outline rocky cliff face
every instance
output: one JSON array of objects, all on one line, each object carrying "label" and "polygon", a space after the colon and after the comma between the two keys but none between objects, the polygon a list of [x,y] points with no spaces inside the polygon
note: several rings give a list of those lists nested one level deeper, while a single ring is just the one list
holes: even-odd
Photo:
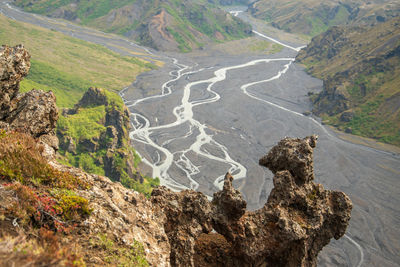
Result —
[{"label": "rocky cliff face", "polygon": [[[145,179],[151,180],[153,179],[143,177],[135,168],[135,162],[138,157],[130,146],[130,139],[128,134],[130,128],[129,113],[118,95],[99,88],[89,88],[73,109],[64,109],[62,119],[63,122],[58,124],[57,135],[60,140],[60,154],[64,156],[73,166],[80,167],[89,172],[107,176],[114,181],[121,181],[126,187],[135,188],[143,184]],[[95,120],[90,125],[88,130],[78,124],[84,123],[88,120]],[[89,114],[96,113],[94,117]]]},{"label": "rocky cliff face", "polygon": [[[204,194],[190,190],[175,193],[164,187],[154,189],[150,199],[102,176],[88,174],[76,168],[64,166],[52,160],[48,162],[36,152],[33,138],[26,135],[15,135],[9,130],[0,134],[0,142],[6,141],[8,146],[16,146],[17,150],[0,148],[0,163],[7,163],[0,170],[0,260],[10,265],[34,264],[67,266],[84,262],[90,266],[109,264],[115,265],[132,264],[138,266],[316,266],[317,254],[333,238],[339,239],[345,232],[350,219],[352,203],[344,193],[324,189],[322,185],[314,184],[313,151],[317,142],[316,136],[298,139],[284,138],[259,163],[274,172],[274,187],[264,207],[252,212],[246,211],[246,204],[240,192],[232,187],[233,177],[228,173],[225,178],[223,190],[214,194],[211,202]],[[31,164],[38,162],[44,166],[36,170],[48,171],[42,180],[32,180],[32,176],[24,176],[26,166],[14,177],[8,156],[24,146],[35,155],[36,161]],[[1,87],[2,94],[11,92],[7,87]],[[44,122],[50,123],[50,118],[44,117]],[[54,132],[54,126],[50,126],[49,133]],[[50,99],[48,104],[55,104],[54,99]],[[28,129],[32,122],[26,121]],[[36,243],[34,253],[31,245]]]}]

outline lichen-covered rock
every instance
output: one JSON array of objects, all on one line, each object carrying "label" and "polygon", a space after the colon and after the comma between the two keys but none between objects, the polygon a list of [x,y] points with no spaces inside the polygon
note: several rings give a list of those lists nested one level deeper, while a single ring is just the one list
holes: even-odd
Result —
[{"label": "lichen-covered rock", "polygon": [[260,160],[261,165],[269,166],[275,175],[274,180],[274,187],[265,206],[261,209],[254,212],[248,212],[239,221],[230,224],[237,224],[239,229],[245,229],[241,234],[236,234],[237,239],[233,241],[234,251],[249,266],[267,263],[273,266],[316,266],[317,256],[324,246],[328,244],[331,238],[339,239],[344,234],[349,222],[352,206],[351,201],[344,193],[326,190],[321,185],[313,183],[313,149],[316,144],[317,136],[311,136],[303,139],[294,139],[286,138],[273,148],[268,155]]},{"label": "lichen-covered rock", "polygon": [[168,237],[169,243],[171,247],[170,262],[172,266],[179,266],[183,267],[190,266],[194,266],[194,259],[196,240],[203,233],[208,233],[212,231],[211,221],[212,209],[210,203],[204,194],[191,190],[187,190],[177,193],[170,190],[165,187],[158,187],[152,191],[152,202],[154,206],[160,207],[165,216],[164,229]]},{"label": "lichen-covered rock", "polygon": [[212,221],[214,229],[219,233],[223,235],[230,240],[234,240],[236,238],[231,234],[236,234],[238,229],[231,229],[236,226],[231,224],[232,221],[236,221],[243,216],[246,210],[247,203],[243,198],[240,192],[233,187],[232,184],[233,178],[231,174],[227,173],[225,177],[224,182],[223,190],[215,193],[213,199],[212,203],[214,208]]},{"label": "lichen-covered rock", "polygon": [[286,138],[280,141],[277,146],[273,147],[270,152],[259,161],[260,165],[267,167],[275,174],[280,171],[287,170],[297,179],[296,182],[301,183],[308,182],[314,179],[313,164],[313,147],[315,149],[317,137],[315,136],[311,136],[304,139],[296,139]]},{"label": "lichen-covered rock", "polygon": [[[175,193],[165,188],[156,189],[153,194],[153,205],[160,206],[166,217],[164,225],[171,247],[171,266],[223,266],[227,262],[236,266],[316,266],[318,253],[328,244],[331,238],[340,238],[344,234],[349,222],[352,206],[351,201],[344,193],[326,190],[322,186],[313,182],[314,177],[313,168],[313,149],[316,145],[317,136],[310,136],[303,139],[297,139],[285,138],[259,161],[264,166],[268,166],[275,175],[274,180],[274,187],[264,207],[253,212],[245,211],[246,204],[239,191],[235,190],[232,185],[233,177],[228,173],[225,178],[223,190],[214,194],[214,199],[210,205],[203,194],[192,191],[186,191]],[[220,235],[210,232],[210,222]],[[193,245],[200,250],[193,252]]]},{"label": "lichen-covered rock", "polygon": [[0,120],[3,120],[5,116],[7,116],[11,109],[13,109],[12,104],[12,100],[18,95],[19,87],[19,82],[27,75],[30,68],[30,54],[26,51],[22,45],[11,47],[4,45],[0,49]]},{"label": "lichen-covered rock", "polygon": [[44,146],[44,155],[47,157],[53,157],[55,152],[58,148],[58,141],[55,135],[55,129],[58,116],[58,112],[55,95],[51,92],[45,92],[38,90],[33,90],[23,94],[19,94],[19,83],[27,74],[30,68],[30,56],[23,46],[19,45],[11,48],[3,45],[0,49],[0,129],[11,131],[17,131],[24,132],[36,138],[42,137],[40,141]]},{"label": "lichen-covered rock", "polygon": [[15,101],[15,109],[11,110],[6,118],[6,122],[9,123],[11,129],[15,129],[22,130],[36,138],[48,134],[55,135],[56,123],[58,119],[58,109],[56,105],[56,99],[54,93],[50,91],[46,92],[34,89],[24,94],[18,96]]},{"label": "lichen-covered rock", "polygon": [[[99,235],[107,235],[113,238],[115,242],[127,245],[132,245],[137,241],[143,245],[147,261],[151,266],[170,267],[170,244],[164,228],[165,215],[159,207],[153,205],[150,200],[143,195],[130,189],[126,188],[119,183],[115,183],[106,177],[96,175],[88,174],[77,168],[64,166],[52,161],[53,166],[62,171],[66,171],[79,178],[90,186],[90,190],[80,190],[79,195],[89,200],[91,209],[93,210],[89,217],[78,226],[80,230],[76,242],[88,236],[94,238]],[[106,264],[106,259],[90,258],[86,260],[89,266],[102,264]],[[84,242],[83,245],[89,245]]]}]

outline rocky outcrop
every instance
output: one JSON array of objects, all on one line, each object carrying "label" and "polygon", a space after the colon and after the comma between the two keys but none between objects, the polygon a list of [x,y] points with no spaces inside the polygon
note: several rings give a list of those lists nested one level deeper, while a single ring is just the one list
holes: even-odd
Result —
[{"label": "rocky outcrop", "polygon": [[30,54],[26,51],[22,45],[11,47],[4,45],[0,49],[0,104],[1,102],[0,111],[0,120],[2,120],[9,114],[10,110],[15,109],[12,105],[14,100],[17,96],[19,92],[19,82],[28,74],[30,67]]},{"label": "rocky outcrop", "polygon": [[108,105],[109,100],[108,102],[107,96],[104,94],[104,90],[98,88],[90,87],[85,93],[82,97],[81,99],[75,107],[75,110],[81,108],[89,107],[93,106]]},{"label": "rocky outcrop", "polygon": [[[343,236],[349,223],[352,206],[350,199],[343,193],[324,189],[322,185],[314,183],[313,151],[317,142],[317,136],[310,136],[303,139],[285,138],[260,160],[260,164],[270,169],[274,174],[274,187],[264,207],[255,211],[246,211],[246,203],[241,194],[232,184],[234,178],[228,173],[225,177],[223,190],[215,193],[211,202],[204,194],[190,190],[174,192],[164,186],[154,189],[150,199],[105,177],[88,174],[77,168],[63,166],[50,158],[43,160],[41,148],[33,144],[42,142],[55,147],[54,127],[57,117],[53,95],[34,90],[21,96],[17,94],[11,99],[17,103],[6,113],[0,125],[6,129],[18,129],[24,121],[25,134],[6,133],[0,139],[8,145],[4,138],[15,141],[14,146],[25,146],[26,151],[40,151],[35,154],[36,162],[29,157],[24,159],[34,169],[37,162],[44,166],[34,171],[46,171],[48,175],[55,175],[55,179],[43,181],[24,172],[26,180],[23,186],[12,171],[0,173],[0,177],[5,183],[0,184],[0,214],[4,219],[0,225],[0,234],[16,234],[18,225],[17,214],[32,233],[38,233],[33,222],[41,222],[44,217],[34,217],[45,215],[50,225],[46,231],[60,229],[64,231],[59,246],[79,248],[83,252],[82,259],[90,265],[101,265],[113,262],[118,263],[121,255],[130,263],[139,259],[143,253],[150,266],[294,266],[316,266],[318,253],[331,239]],[[124,124],[124,120],[116,119],[113,112],[108,120],[112,122],[104,133],[110,138],[118,138],[117,128]],[[0,259],[5,259],[12,265],[19,265],[9,256],[19,249],[10,245],[6,249],[0,250]],[[12,92],[19,82],[15,82],[12,86],[2,86],[1,91],[3,96],[16,94]],[[39,243],[44,239],[28,233],[20,233],[24,239],[29,235]],[[3,146],[5,153],[0,153],[3,161],[6,154],[15,151]],[[26,199],[18,198],[12,194],[23,194]],[[108,143],[110,147],[118,145],[115,140]],[[71,139],[65,138],[72,151]],[[99,95],[93,88],[89,94]],[[3,84],[13,84],[5,79]],[[11,170],[16,167],[8,163]],[[21,209],[10,209],[17,206]],[[40,123],[36,119],[44,119]]]},{"label": "rocky outcrop", "polygon": [[35,137],[39,137],[46,134],[54,135],[56,124],[58,117],[58,112],[55,95],[51,92],[45,92],[35,89],[31,91],[20,95],[15,99],[15,109],[11,110],[5,120],[9,124],[11,129],[21,129],[26,132]]},{"label": "rocky outcrop", "polygon": [[139,181],[143,181],[143,177],[137,172],[134,165],[135,159],[135,155],[129,146],[130,142],[128,133],[130,127],[129,112],[118,95],[99,88],[91,87],[85,93],[73,109],[64,109],[63,116],[68,119],[74,116],[80,116],[79,112],[83,112],[92,108],[100,107],[104,107],[104,116],[94,123],[98,124],[100,130],[93,130],[90,137],[76,136],[70,136],[74,133],[70,131],[69,127],[59,126],[57,130],[57,135],[60,140],[60,154],[65,155],[69,152],[79,158],[83,155],[93,158],[96,165],[103,169],[105,175],[114,181],[132,180]]},{"label": "rocky outcrop", "polygon": [[45,92],[38,90],[33,90],[23,94],[19,94],[19,83],[27,74],[30,68],[30,56],[23,46],[19,45],[14,47],[3,46],[0,49],[0,128],[7,130],[11,130],[28,133],[30,135],[41,140],[45,146],[50,157],[58,148],[58,141],[55,135],[55,129],[58,116],[58,112],[55,95],[51,92]]},{"label": "rocky outcrop", "polygon": [[[163,224],[171,246],[171,265],[176,266],[223,266],[228,262],[234,266],[316,266],[318,253],[329,243],[331,238],[339,239],[345,232],[350,219],[352,204],[349,198],[343,193],[324,189],[322,185],[314,184],[313,159],[313,150],[316,145],[317,139],[316,135],[301,139],[284,139],[260,160],[260,164],[270,169],[274,174],[274,187],[264,207],[253,212],[246,211],[246,203],[243,199],[240,192],[234,189],[232,183],[233,177],[228,173],[225,178],[223,190],[214,194],[213,200],[210,204],[202,194],[191,191],[185,191],[178,193],[174,193],[165,188],[160,188],[153,191],[152,198],[153,205],[159,206],[167,217]],[[212,228],[219,234],[211,233]]]},{"label": "rocky outcrop", "polygon": [[88,239],[92,239],[99,235],[109,235],[115,243],[128,246],[133,245],[136,241],[140,242],[143,246],[146,259],[151,266],[170,266],[170,244],[163,224],[166,219],[166,214],[142,194],[126,188],[119,183],[115,183],[106,177],[96,175],[88,174],[77,168],[64,166],[54,162],[51,164],[61,171],[66,171],[82,180],[90,186],[90,190],[80,190],[78,194],[91,202],[90,206],[93,211],[90,216],[78,226],[79,234],[75,236],[74,242],[83,244],[86,251],[85,261],[91,266],[97,266],[103,264],[107,264],[107,259],[99,257],[90,253],[91,245],[87,243]]},{"label": "rocky outcrop", "polygon": [[187,190],[177,193],[173,192],[165,187],[160,187],[153,190],[151,199],[154,206],[160,207],[162,211],[165,215],[163,223],[164,230],[167,235],[171,247],[170,262],[172,266],[195,266],[194,258],[195,250],[194,250],[197,237],[202,233],[209,233],[212,229],[211,219],[212,215],[211,205],[204,194],[191,190]]}]

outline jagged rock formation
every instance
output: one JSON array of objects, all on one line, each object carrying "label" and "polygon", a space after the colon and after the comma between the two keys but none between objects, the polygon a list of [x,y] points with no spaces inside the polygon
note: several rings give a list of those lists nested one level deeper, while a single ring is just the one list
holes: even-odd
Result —
[{"label": "jagged rock formation", "polygon": [[[316,135],[301,139],[284,138],[259,163],[274,172],[274,187],[264,207],[255,211],[246,211],[246,204],[240,192],[232,187],[233,177],[228,173],[225,178],[223,190],[215,193],[211,202],[202,193],[189,190],[174,192],[164,187],[155,188],[150,199],[102,176],[88,174],[77,168],[63,166],[52,159],[45,160],[35,153],[36,161],[32,163],[29,157],[23,159],[32,165],[37,161],[47,171],[46,180],[34,179],[29,174],[24,176],[17,170],[23,184],[13,174],[15,161],[8,161],[5,156],[15,151],[1,147],[0,162],[6,162],[7,172],[0,168],[0,195],[0,245],[7,244],[0,251],[0,259],[11,265],[27,264],[26,251],[22,252],[8,235],[20,236],[25,241],[29,235],[38,242],[44,242],[34,228],[44,224],[52,231],[63,230],[62,239],[53,252],[63,246],[67,249],[73,247],[82,253],[82,260],[89,265],[101,265],[109,263],[121,264],[120,259],[129,264],[143,262],[142,253],[151,266],[316,266],[318,252],[333,238],[339,239],[345,232],[349,222],[352,205],[348,197],[343,193],[324,189],[322,185],[314,184],[313,153],[317,140]],[[32,136],[37,137],[36,132],[26,131],[31,137],[21,134],[24,141],[20,143],[15,134],[1,133],[0,140],[4,143],[5,138],[16,141],[16,145],[28,151],[38,149]],[[36,263],[66,264],[65,259],[58,257],[52,259],[42,247],[37,254],[29,254]],[[42,109],[49,104],[38,101],[36,106],[15,113],[14,120],[22,120],[32,115],[24,114]],[[3,96],[11,93],[9,88],[19,85],[16,81],[12,87],[1,87]],[[45,137],[54,132],[54,124],[48,123]],[[26,129],[35,129],[36,121],[26,121]],[[23,226],[18,234],[17,227],[20,222]],[[13,196],[23,193],[26,199]],[[97,95],[96,89],[92,89],[90,94]],[[28,95],[35,96],[39,91],[34,91]],[[116,131],[110,130],[110,134],[116,136]],[[48,102],[55,101],[49,97]]]},{"label": "jagged rock formation", "polygon": [[0,94],[0,99],[1,103],[0,110],[0,119],[3,120],[8,114],[13,107],[11,106],[13,101],[18,94],[19,88],[19,82],[28,74],[30,67],[30,56],[28,52],[20,45],[13,48],[3,45],[0,49],[0,85],[1,89]]},{"label": "jagged rock formation", "polygon": [[[302,139],[284,139],[260,160],[260,164],[268,168],[275,174],[274,181],[274,187],[265,206],[257,211],[251,212],[246,211],[246,204],[239,191],[235,190],[232,185],[233,177],[228,173],[225,178],[223,190],[214,194],[213,200],[210,204],[203,194],[192,191],[186,191],[175,193],[163,187],[154,190],[152,196],[153,205],[160,206],[166,216],[164,225],[171,247],[171,265],[176,266],[223,266],[228,262],[234,266],[316,266],[318,253],[333,238],[339,239],[345,232],[350,219],[352,205],[350,200],[344,193],[326,190],[320,185],[314,183],[313,160],[313,149],[316,145],[317,137],[312,136]],[[211,233],[212,228],[219,234]]]},{"label": "jagged rock formation", "polygon": [[27,75],[30,68],[30,56],[23,46],[19,45],[12,48],[4,45],[0,49],[0,129],[15,130],[27,133],[41,140],[46,147],[46,150],[51,157],[58,148],[58,140],[55,136],[55,128],[58,117],[58,112],[55,95],[51,92],[45,92],[38,90],[33,90],[27,93],[19,94],[19,82]]}]

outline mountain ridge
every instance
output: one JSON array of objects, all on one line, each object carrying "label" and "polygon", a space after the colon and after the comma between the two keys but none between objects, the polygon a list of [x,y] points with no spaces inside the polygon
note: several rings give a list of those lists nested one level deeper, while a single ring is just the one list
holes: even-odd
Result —
[{"label": "mountain ridge", "polygon": [[275,27],[293,33],[301,34],[313,37],[329,29],[329,27],[339,25],[370,25],[386,21],[400,14],[400,2],[391,0],[378,1],[380,0],[358,0],[354,1],[348,0],[342,1],[336,0],[332,1],[326,0],[313,0],[297,1],[285,0],[281,1],[275,0],[259,0],[254,2],[250,5],[249,9],[253,16],[265,20]]},{"label": "mountain ridge", "polygon": [[178,0],[159,1],[133,0],[118,1],[100,0],[95,3],[88,1],[78,1],[74,0],[59,2],[47,0],[37,2],[29,0],[15,0],[14,4],[27,11],[66,19],[105,31],[124,35],[137,41],[142,44],[159,50],[187,52],[199,48],[208,43],[226,41],[251,36],[251,27],[239,19],[220,9],[215,5],[211,4],[206,1]]}]

